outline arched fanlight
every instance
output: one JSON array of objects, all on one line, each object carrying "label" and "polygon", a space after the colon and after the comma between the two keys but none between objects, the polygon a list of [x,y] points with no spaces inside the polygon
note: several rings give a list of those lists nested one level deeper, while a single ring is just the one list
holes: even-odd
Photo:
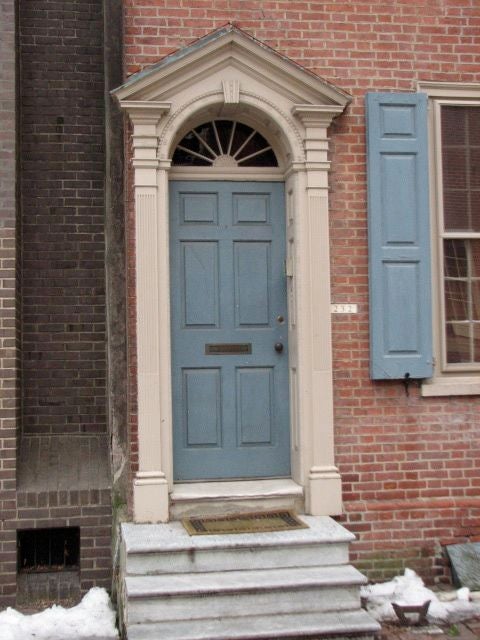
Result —
[{"label": "arched fanlight", "polygon": [[226,168],[243,167],[277,167],[278,163],[272,147],[260,133],[252,128],[240,122],[228,120],[214,120],[198,126],[191,130],[184,136],[175,149],[172,162],[173,166],[209,166]]}]

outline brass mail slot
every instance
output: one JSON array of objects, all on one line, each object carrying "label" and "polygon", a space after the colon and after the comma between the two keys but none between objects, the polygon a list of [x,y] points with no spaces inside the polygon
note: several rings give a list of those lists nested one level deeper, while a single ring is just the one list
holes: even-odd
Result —
[{"label": "brass mail slot", "polygon": [[227,343],[221,344],[205,344],[205,355],[224,355],[247,354],[252,354],[252,343]]}]

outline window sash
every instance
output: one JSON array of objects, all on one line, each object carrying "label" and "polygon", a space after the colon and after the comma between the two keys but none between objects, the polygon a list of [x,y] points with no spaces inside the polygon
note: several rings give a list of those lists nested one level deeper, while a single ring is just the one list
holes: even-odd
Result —
[{"label": "window sash", "polygon": [[[436,100],[434,104],[434,127],[435,153],[435,172],[437,223],[437,252],[438,296],[439,304],[438,323],[437,327],[439,332],[441,357],[441,368],[443,372],[480,372],[480,362],[464,362],[458,363],[448,362],[447,355],[447,325],[452,323],[447,318],[445,299],[446,282],[444,246],[446,240],[480,240],[480,232],[464,231],[445,231],[443,177],[441,117],[441,110],[443,106],[459,106],[480,107],[480,100]],[[468,324],[471,342],[470,347],[470,354],[473,349],[473,328],[474,320],[463,323]],[[472,300],[466,302],[472,305]],[[468,281],[471,283],[471,276]]]}]

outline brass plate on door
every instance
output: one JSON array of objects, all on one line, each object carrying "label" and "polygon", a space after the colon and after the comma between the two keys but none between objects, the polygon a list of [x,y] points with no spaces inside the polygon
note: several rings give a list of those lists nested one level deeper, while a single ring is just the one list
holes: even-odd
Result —
[{"label": "brass plate on door", "polygon": [[205,355],[227,355],[250,354],[252,353],[252,343],[220,343],[218,344],[205,344]]}]

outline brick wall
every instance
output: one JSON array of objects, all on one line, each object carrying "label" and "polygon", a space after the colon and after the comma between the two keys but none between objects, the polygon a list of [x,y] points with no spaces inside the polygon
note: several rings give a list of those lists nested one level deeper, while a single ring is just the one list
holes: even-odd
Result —
[{"label": "brick wall", "polygon": [[[80,570],[79,577],[81,594],[94,586],[111,589],[111,493],[109,489],[104,490],[18,491],[18,525],[23,529],[67,527],[80,527]],[[44,600],[48,592],[43,592]]]},{"label": "brick wall", "polygon": [[[99,468],[110,470],[106,430],[106,383],[104,191],[105,185],[103,38],[103,0],[27,1],[0,0],[1,75],[0,80],[0,194],[2,223],[0,229],[2,270],[0,316],[1,327],[0,490],[0,606],[16,602],[16,529],[80,526],[80,561],[79,588],[82,593],[94,585],[111,587],[111,545],[112,511],[108,474],[105,470],[101,484],[94,484]],[[15,36],[14,3],[18,6],[17,44],[18,94],[17,108],[20,194],[17,210],[17,225],[21,222],[21,233],[17,233],[19,260],[15,264]],[[20,336],[22,341],[22,417],[18,409],[18,379],[14,348]],[[66,449],[62,434],[70,440],[79,465],[63,460],[63,478],[54,460]],[[55,581],[60,592],[68,587],[68,581],[56,580],[52,572],[52,582],[37,585],[44,598]],[[24,453],[41,440],[40,452],[31,459]],[[26,482],[22,475],[37,464],[37,475]],[[21,284],[21,295],[15,307],[15,275]],[[91,471],[91,458],[99,462]],[[55,491],[44,489],[56,483]],[[90,443],[99,440],[101,448]]]},{"label": "brick wall", "polygon": [[16,171],[16,119],[15,115],[16,97],[15,26],[15,0],[0,0],[0,214],[0,421],[0,599],[6,603],[13,603],[15,588],[15,564],[16,554],[15,533],[7,522],[15,511],[16,450],[19,400],[18,381],[19,349],[18,331],[19,319],[16,307],[16,297],[18,289],[17,274]]},{"label": "brick wall", "polygon": [[[442,578],[444,569],[440,556],[440,544],[480,538],[480,467],[480,398],[422,398],[413,386],[408,397],[401,383],[372,383],[369,378],[367,242],[364,95],[367,90],[415,90],[417,80],[479,82],[478,45],[480,18],[477,0],[448,0],[333,2],[213,0],[125,0],[125,70],[129,75],[210,31],[230,21],[353,95],[352,104],[331,129],[332,159],[331,198],[332,301],[358,303],[359,315],[333,318],[336,458],[344,479],[345,523],[359,538],[352,551],[355,562],[373,578],[383,578],[398,572],[405,564],[421,571],[426,579]],[[135,444],[135,384],[133,256],[133,217],[130,205],[129,230],[130,371],[131,437]],[[136,449],[132,453],[133,469],[136,463]]]},{"label": "brick wall", "polygon": [[71,0],[67,1],[40,0],[36,2],[21,2],[19,15],[21,82],[21,146],[23,254],[23,428],[25,433],[89,433],[106,431],[105,375],[106,371],[104,241],[104,184],[105,164],[104,131],[103,22],[101,0]]}]

